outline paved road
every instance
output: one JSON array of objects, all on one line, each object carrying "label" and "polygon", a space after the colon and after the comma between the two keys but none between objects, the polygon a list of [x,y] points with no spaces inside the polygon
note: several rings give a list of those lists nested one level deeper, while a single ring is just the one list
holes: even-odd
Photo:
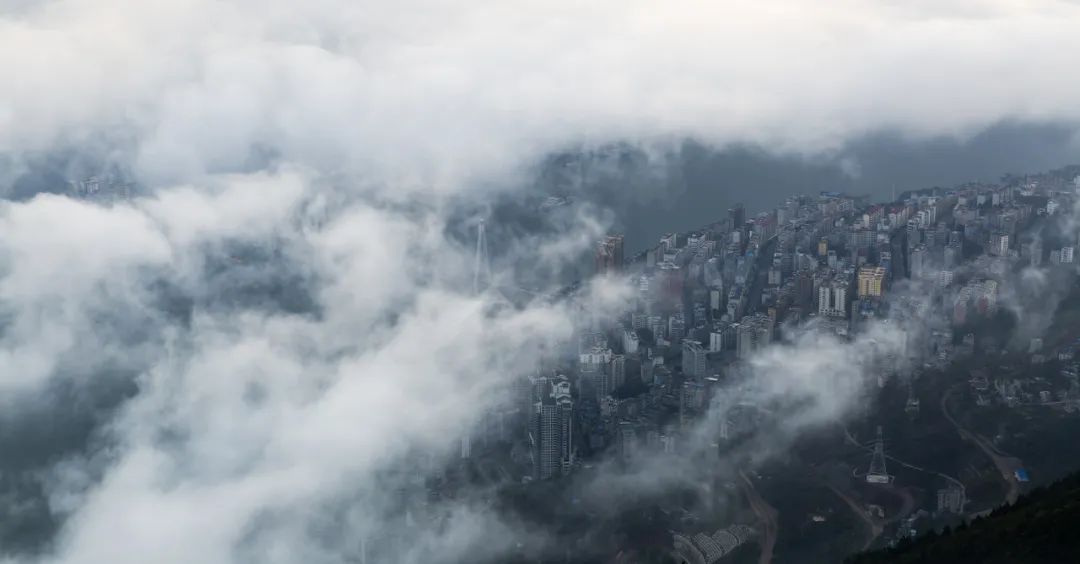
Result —
[{"label": "paved road", "polygon": [[1006,504],[1014,504],[1019,495],[1019,484],[1015,478],[1014,472],[1023,467],[1021,460],[1004,453],[995,447],[990,440],[966,429],[960,425],[948,410],[948,400],[957,387],[953,386],[946,391],[941,398],[941,408],[944,415],[955,428],[963,439],[973,443],[989,457],[999,472],[1007,488],[1005,499]]},{"label": "paved road", "polygon": [[884,529],[884,521],[873,516],[863,509],[855,499],[836,488],[830,485],[829,488],[848,505],[853,512],[865,522],[868,528],[868,537],[861,551],[867,551],[873,543],[882,533]]},{"label": "paved road", "polygon": [[763,530],[763,536],[761,553],[758,564],[771,564],[775,547],[778,531],[778,516],[779,512],[762,498],[745,472],[740,471],[740,476],[744,483],[744,490],[753,510],[759,519]]}]

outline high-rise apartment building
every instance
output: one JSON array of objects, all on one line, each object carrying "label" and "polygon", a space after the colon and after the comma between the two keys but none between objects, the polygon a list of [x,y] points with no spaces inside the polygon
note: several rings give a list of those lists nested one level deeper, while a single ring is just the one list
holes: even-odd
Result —
[{"label": "high-rise apartment building", "polygon": [[961,243],[957,241],[948,243],[944,250],[944,257],[943,264],[946,269],[950,269],[954,268],[960,264],[962,257],[962,248]]},{"label": "high-rise apartment building", "polygon": [[863,267],[859,270],[857,282],[857,294],[859,298],[870,297],[879,297],[883,295],[886,272],[883,267],[871,267]]},{"label": "high-rise apartment building", "polygon": [[553,380],[543,379],[537,387],[540,394],[534,404],[530,425],[530,440],[534,479],[542,480],[569,473],[574,460],[573,433],[573,404],[569,382],[562,377]]},{"label": "high-rise apartment building", "polygon": [[926,277],[929,273],[929,259],[927,246],[921,244],[914,247],[909,253],[909,274],[912,279],[920,279]]},{"label": "high-rise apartment building", "polygon": [[842,276],[838,276],[821,284],[818,289],[818,313],[823,316],[838,317],[845,317],[847,314],[847,310],[849,287],[849,282]]},{"label": "high-rise apartment building", "polygon": [[595,254],[595,270],[596,274],[601,275],[612,273],[619,272],[623,269],[624,261],[624,239],[622,235],[607,236],[599,242]]},{"label": "high-rise apartment building", "polygon": [[772,339],[773,327],[773,320],[766,314],[757,314],[752,316],[747,316],[739,323],[738,328],[736,347],[738,359],[747,359],[756,351],[768,346]]},{"label": "high-rise apartment building", "polygon": [[997,256],[1007,256],[1008,254],[1010,243],[1010,237],[1007,233],[1001,232],[996,232],[990,235],[988,252],[992,255]]},{"label": "high-rise apartment building", "polygon": [[738,230],[742,229],[746,221],[745,209],[742,204],[737,204],[728,210],[728,216],[732,224],[733,229]]},{"label": "high-rise apartment building", "polygon": [[684,374],[691,377],[704,377],[707,370],[707,351],[699,341],[684,339],[682,346],[682,366]]}]

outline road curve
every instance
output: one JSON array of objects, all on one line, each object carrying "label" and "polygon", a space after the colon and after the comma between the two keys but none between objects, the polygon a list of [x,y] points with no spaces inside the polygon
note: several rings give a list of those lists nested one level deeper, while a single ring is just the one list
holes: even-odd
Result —
[{"label": "road curve", "polygon": [[739,473],[744,483],[744,489],[751,507],[761,523],[763,531],[763,539],[759,564],[771,564],[775,547],[778,531],[778,511],[764,500],[757,491],[752,482],[745,472],[740,470]]},{"label": "road curve", "polygon": [[1005,499],[1006,504],[1014,504],[1019,495],[1019,485],[1014,476],[1014,472],[1022,468],[1021,460],[1003,453],[984,437],[968,430],[961,426],[948,410],[948,400],[957,387],[953,386],[942,395],[941,402],[941,408],[944,415],[955,428],[961,437],[965,440],[973,443],[992,460],[1007,488]]},{"label": "road curve", "polygon": [[867,551],[876,539],[881,535],[884,530],[884,525],[860,507],[859,503],[850,496],[831,485],[827,487],[835,494],[842,499],[857,516],[865,522],[868,528],[868,536],[866,542],[860,551],[863,552]]}]

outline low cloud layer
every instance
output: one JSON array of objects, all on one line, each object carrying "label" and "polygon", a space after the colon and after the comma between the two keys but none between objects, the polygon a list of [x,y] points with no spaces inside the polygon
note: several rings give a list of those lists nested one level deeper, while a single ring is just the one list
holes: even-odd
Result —
[{"label": "low cloud layer", "polygon": [[[480,561],[543,545],[545,532],[514,526],[470,490],[453,499],[416,500],[409,497],[457,448],[459,438],[510,392],[505,387],[572,335],[583,305],[536,301],[510,308],[495,293],[472,295],[471,229],[489,199],[519,193],[551,153],[625,142],[661,154],[690,137],[710,145],[750,144],[778,153],[833,157],[853,138],[885,129],[906,137],[970,136],[1005,121],[1076,124],[1080,91],[1072,54],[1080,51],[1080,6],[1070,2],[916,3],[675,2],[523,3],[210,1],[0,1],[0,72],[11,79],[0,95],[0,193],[26,199],[0,203],[0,408],[7,428],[42,433],[37,451],[23,435],[2,434],[4,500],[0,530],[7,557],[18,562],[355,562],[371,549],[367,539],[399,538],[390,560],[405,562]],[[790,355],[761,357],[759,401],[810,397],[785,433],[838,416],[855,400],[863,375],[852,349],[810,339]],[[561,214],[545,234],[497,242],[496,280],[509,285],[559,279],[613,218],[583,205]],[[66,192],[66,182],[108,170],[138,182],[137,197],[107,206],[39,192]],[[14,185],[20,173],[56,159],[65,170],[29,188]],[[581,300],[592,315],[617,306],[621,292],[599,286]],[[819,397],[811,377],[834,372],[841,394]]]},{"label": "low cloud layer", "polygon": [[1076,122],[1080,82],[1074,78],[1072,54],[1080,49],[1075,32],[1080,6],[1066,1],[909,4],[840,1],[810,4],[781,0],[717,4],[689,1],[657,5],[644,2],[511,4],[491,2],[456,5],[424,0],[392,4],[322,1],[305,3],[191,0],[160,2],[62,0],[29,4],[0,18],[0,69],[15,79],[0,97],[0,150],[17,152],[84,145],[98,145],[106,157],[126,161],[148,182],[174,182],[207,173],[240,171],[270,156],[328,171],[346,171],[396,192],[483,183],[555,148],[623,139],[655,143],[692,136],[711,144],[754,142],[776,151],[815,152],[834,150],[855,136],[888,128],[912,136],[970,136],[999,121]]},{"label": "low cloud layer", "polygon": [[[107,208],[52,195],[0,207],[5,272],[0,289],[6,311],[3,339],[5,409],[16,421],[28,400],[45,394],[58,379],[70,381],[80,398],[113,379],[134,374],[134,394],[117,406],[90,445],[39,471],[53,516],[66,522],[52,543],[55,554],[43,559],[63,562],[144,561],[252,562],[341,561],[360,548],[338,545],[340,532],[320,539],[321,508],[341,505],[342,521],[329,523],[363,539],[383,536],[400,524],[388,521],[403,501],[393,496],[453,456],[460,437],[506,397],[509,377],[538,362],[537,351],[571,335],[571,312],[559,305],[490,309],[496,303],[465,291],[471,249],[447,242],[438,215],[431,210],[388,211],[354,200],[332,210],[322,205],[321,194],[297,174],[228,178],[216,190],[164,189],[157,196]],[[418,544],[397,555],[401,561],[460,561],[481,547],[477,535],[497,524],[483,510],[455,502],[446,527],[426,528]],[[273,294],[258,286],[281,268],[309,272],[311,309],[294,313],[273,308]],[[216,260],[252,270],[250,277],[224,282],[206,272]],[[239,291],[268,300],[234,303],[226,285],[240,284]],[[161,307],[161,281],[167,281],[179,309]],[[564,248],[567,242],[540,242]]]}]

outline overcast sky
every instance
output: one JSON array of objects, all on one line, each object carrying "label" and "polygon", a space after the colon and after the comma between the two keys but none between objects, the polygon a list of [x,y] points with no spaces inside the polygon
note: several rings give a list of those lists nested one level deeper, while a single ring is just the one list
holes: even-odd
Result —
[{"label": "overcast sky", "polygon": [[905,138],[970,138],[999,122],[1076,123],[1080,85],[1073,70],[1080,39],[1074,31],[1080,5],[1063,1],[829,2],[763,1],[608,2],[453,2],[414,0],[395,3],[171,0],[151,4],[121,0],[68,0],[26,4],[0,21],[0,66],[13,80],[0,96],[0,150],[16,152],[91,142],[116,144],[147,182],[180,182],[206,172],[236,171],[248,161],[254,145],[272,146],[287,159],[314,167],[362,173],[373,181],[421,189],[458,188],[572,143],[605,143],[617,138],[658,145],[691,136],[707,144],[756,143],[773,152],[811,154],[840,151],[851,140],[885,130]]},{"label": "overcast sky", "polygon": [[[0,192],[13,198],[0,207],[0,537],[12,560],[68,562],[340,562],[356,558],[357,538],[384,533],[398,501],[391,494],[421,452],[437,457],[453,450],[455,437],[478,421],[510,374],[535,364],[537,345],[568,339],[574,318],[560,306],[537,306],[491,316],[469,291],[471,251],[446,233],[459,208],[527,193],[548,156],[626,143],[650,155],[650,165],[612,197],[574,212],[559,231],[529,241],[532,264],[557,272],[609,228],[625,228],[642,245],[660,232],[712,220],[734,200],[762,208],[791,191],[843,187],[874,194],[1066,164],[1076,152],[1080,104],[1080,3],[1061,0],[992,1],[550,1],[162,0],[0,0]],[[403,562],[462,561],[500,555],[505,522],[484,509],[463,503],[444,527],[421,533],[400,557]],[[27,170],[65,158],[109,165],[132,175],[147,191],[133,202],[107,207],[36,192],[61,191],[65,173],[47,174],[34,185],[15,185]],[[798,387],[848,352],[779,369]],[[591,293],[592,309],[612,309],[623,295],[616,286]],[[831,402],[819,417],[844,411]]]},{"label": "overcast sky", "polygon": [[870,195],[875,201],[888,201],[907,190],[951,186],[970,181],[996,182],[1006,173],[1023,173],[1049,170],[1080,162],[1080,137],[1072,125],[998,123],[969,138],[936,137],[909,139],[888,130],[853,138],[836,154],[801,157],[773,155],[760,147],[737,146],[720,149],[697,145],[687,147],[676,160],[677,168],[664,179],[654,179],[646,184],[657,199],[630,198],[623,202],[607,200],[617,212],[617,228],[626,232],[629,246],[636,250],[655,243],[662,233],[687,230],[721,219],[731,205],[742,202],[750,214],[771,209],[793,193],[815,194],[823,189]]}]

